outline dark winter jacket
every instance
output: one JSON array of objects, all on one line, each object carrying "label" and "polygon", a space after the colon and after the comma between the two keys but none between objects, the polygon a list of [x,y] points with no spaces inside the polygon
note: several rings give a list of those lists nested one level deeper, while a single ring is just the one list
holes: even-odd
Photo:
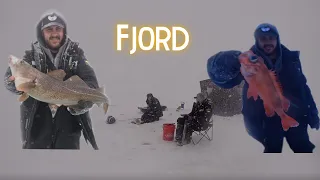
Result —
[{"label": "dark winter jacket", "polygon": [[152,97],[151,100],[148,100],[147,98],[146,102],[148,106],[148,108],[146,112],[147,114],[151,114],[156,116],[157,117],[162,117],[163,115],[163,111],[161,105],[159,101],[156,97]]},{"label": "dark winter jacket", "polygon": [[[277,51],[278,57],[275,63],[274,63],[258,48],[257,43],[251,48],[252,51],[263,58],[268,68],[275,71],[283,88],[284,96],[288,98],[291,102],[291,105],[289,109],[288,115],[293,117],[298,121],[308,123],[313,128],[318,129],[319,123],[318,111],[309,87],[308,87],[306,78],[303,74],[299,56],[299,51],[291,51],[280,43],[279,33],[278,35],[278,42]],[[225,52],[220,52],[208,59],[207,66],[207,70],[210,78],[215,84],[222,88],[232,88],[242,82],[244,78],[240,72],[240,65],[238,58],[240,51],[223,51]],[[247,96],[248,84],[246,81],[243,88],[243,106],[242,110],[245,120],[255,123],[259,126],[266,117],[264,108],[261,98],[254,102],[253,98],[248,99]],[[277,32],[276,28],[272,25],[274,31]]]},{"label": "dark winter jacket", "polygon": [[199,122],[199,124],[203,125],[205,122],[209,122],[210,119],[212,114],[212,106],[210,104],[208,99],[205,99],[204,101],[200,103],[201,102],[194,102],[193,105],[192,110],[188,115]]},{"label": "dark winter jacket", "polygon": [[[56,119],[53,119],[43,112],[49,112],[47,104],[39,101],[31,97],[30,97],[20,105],[20,118],[23,144],[23,148],[28,149],[35,139],[34,138],[44,137],[48,134],[52,133],[52,138],[53,144],[58,132],[70,134],[66,136],[73,136],[82,130],[85,140],[90,142],[94,149],[98,149],[93,132],[89,112],[79,115],[72,116],[65,106],[60,107],[57,112]],[[68,36],[64,36],[63,45],[57,55],[53,56],[50,51],[45,45],[40,30],[40,21],[37,28],[38,41],[31,44],[31,50],[25,51],[24,60],[39,70],[44,73],[58,68],[65,70],[66,74],[65,80],[73,75],[78,75],[82,80],[86,82],[89,87],[98,88],[98,83],[93,68],[88,65],[84,52],[79,46],[77,42],[73,42]],[[13,93],[17,95],[22,93],[16,90],[14,82],[7,81],[11,75],[11,71],[9,67],[5,74],[4,83],[6,88]],[[47,124],[46,127],[35,127],[34,121],[38,116],[47,117],[47,118],[41,120]],[[60,58],[60,61],[54,61],[54,57]],[[54,62],[59,62],[55,67]],[[39,131],[45,128],[48,130]],[[37,126],[39,126],[38,122]]]}]

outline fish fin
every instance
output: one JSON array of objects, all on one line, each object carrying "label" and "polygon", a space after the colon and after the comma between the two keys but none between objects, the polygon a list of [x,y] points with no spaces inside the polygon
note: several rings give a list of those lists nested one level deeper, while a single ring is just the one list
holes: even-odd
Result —
[{"label": "fish fin", "polygon": [[278,93],[282,95],[283,93],[283,89],[281,84],[277,77],[276,73],[274,72],[276,71],[269,71],[270,76],[275,87]]},{"label": "fish fin", "polygon": [[54,70],[47,73],[47,75],[48,75],[58,80],[64,81],[63,80],[66,75],[65,71],[61,69],[56,69],[58,70]]},{"label": "fish fin", "polygon": [[35,88],[36,86],[35,82],[25,82],[27,83],[23,83],[16,87],[17,90],[20,91],[27,92],[31,89]]},{"label": "fish fin", "polygon": [[254,86],[250,85],[249,85],[247,93],[247,98],[250,99],[248,98],[253,97],[255,101],[258,99],[258,94],[257,90]]},{"label": "fish fin", "polygon": [[103,106],[104,113],[106,114],[108,111],[109,104],[108,103],[104,103]]},{"label": "fish fin", "polygon": [[281,100],[283,109],[286,113],[288,111],[291,103],[290,102],[287,98],[283,97],[282,98]]},{"label": "fish fin", "polygon": [[282,106],[285,112],[287,112],[290,106],[290,101],[286,98],[283,96],[283,89],[281,84],[277,78],[276,73],[274,71],[270,71],[270,77],[272,78],[274,86],[275,86],[276,90],[277,91],[279,95],[281,100]]},{"label": "fish fin", "polygon": [[24,93],[19,96],[18,101],[23,102],[30,96],[26,93]]},{"label": "fish fin", "polygon": [[284,113],[285,114],[281,117],[281,121],[282,125],[284,131],[288,131],[290,129],[288,128],[294,127],[298,127],[299,125],[299,124],[296,120]]},{"label": "fish fin", "polygon": [[72,76],[66,80],[64,81],[66,82],[77,85],[78,86],[90,87],[79,77],[80,76],[75,75],[73,76]]},{"label": "fish fin", "polygon": [[271,117],[275,115],[275,111],[269,106],[264,102],[263,103],[264,107],[266,116],[269,117]]}]

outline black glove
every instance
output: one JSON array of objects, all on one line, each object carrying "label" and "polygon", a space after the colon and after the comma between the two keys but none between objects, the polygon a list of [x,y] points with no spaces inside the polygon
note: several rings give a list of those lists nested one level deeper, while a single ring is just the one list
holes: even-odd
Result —
[{"label": "black glove", "polygon": [[80,100],[77,105],[73,106],[67,108],[69,112],[73,115],[78,115],[83,114],[87,112],[92,108],[94,103],[90,101],[88,101]]},{"label": "black glove", "polygon": [[94,103],[90,101],[79,100],[81,101],[78,102],[78,107],[82,109],[89,109],[93,107]]}]

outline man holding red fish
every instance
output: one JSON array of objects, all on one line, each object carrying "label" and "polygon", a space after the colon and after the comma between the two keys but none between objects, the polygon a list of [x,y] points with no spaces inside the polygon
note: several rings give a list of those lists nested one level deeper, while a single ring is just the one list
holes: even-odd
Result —
[{"label": "man holding red fish", "polygon": [[281,43],[278,31],[276,27],[267,23],[263,23],[258,26],[254,32],[255,44],[248,52],[242,52],[233,50],[229,51],[221,51],[208,59],[207,68],[209,76],[216,85],[222,88],[232,88],[238,85],[245,79],[242,98],[243,102],[242,114],[243,113],[245,125],[248,134],[263,144],[265,153],[281,153],[282,151],[284,136],[294,153],[312,153],[316,145],[309,141],[308,128],[308,124],[312,128],[319,130],[319,122],[318,111],[305,77],[303,73],[299,56],[299,51],[292,51],[287,48]]}]

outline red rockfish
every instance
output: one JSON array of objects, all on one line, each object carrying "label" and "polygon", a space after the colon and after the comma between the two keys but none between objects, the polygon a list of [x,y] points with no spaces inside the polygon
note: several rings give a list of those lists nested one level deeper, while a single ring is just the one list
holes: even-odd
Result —
[{"label": "red rockfish", "polygon": [[242,67],[241,72],[249,86],[247,93],[247,98],[253,97],[256,102],[258,95],[263,102],[265,112],[267,117],[272,117],[277,113],[281,119],[282,126],[284,131],[286,131],[290,128],[299,126],[299,123],[294,119],[286,114],[290,106],[290,102],[283,94],[282,87],[276,76],[275,72],[268,69],[266,65],[264,64],[264,60],[256,55],[252,51],[248,51],[243,53],[239,56],[239,60]]}]

